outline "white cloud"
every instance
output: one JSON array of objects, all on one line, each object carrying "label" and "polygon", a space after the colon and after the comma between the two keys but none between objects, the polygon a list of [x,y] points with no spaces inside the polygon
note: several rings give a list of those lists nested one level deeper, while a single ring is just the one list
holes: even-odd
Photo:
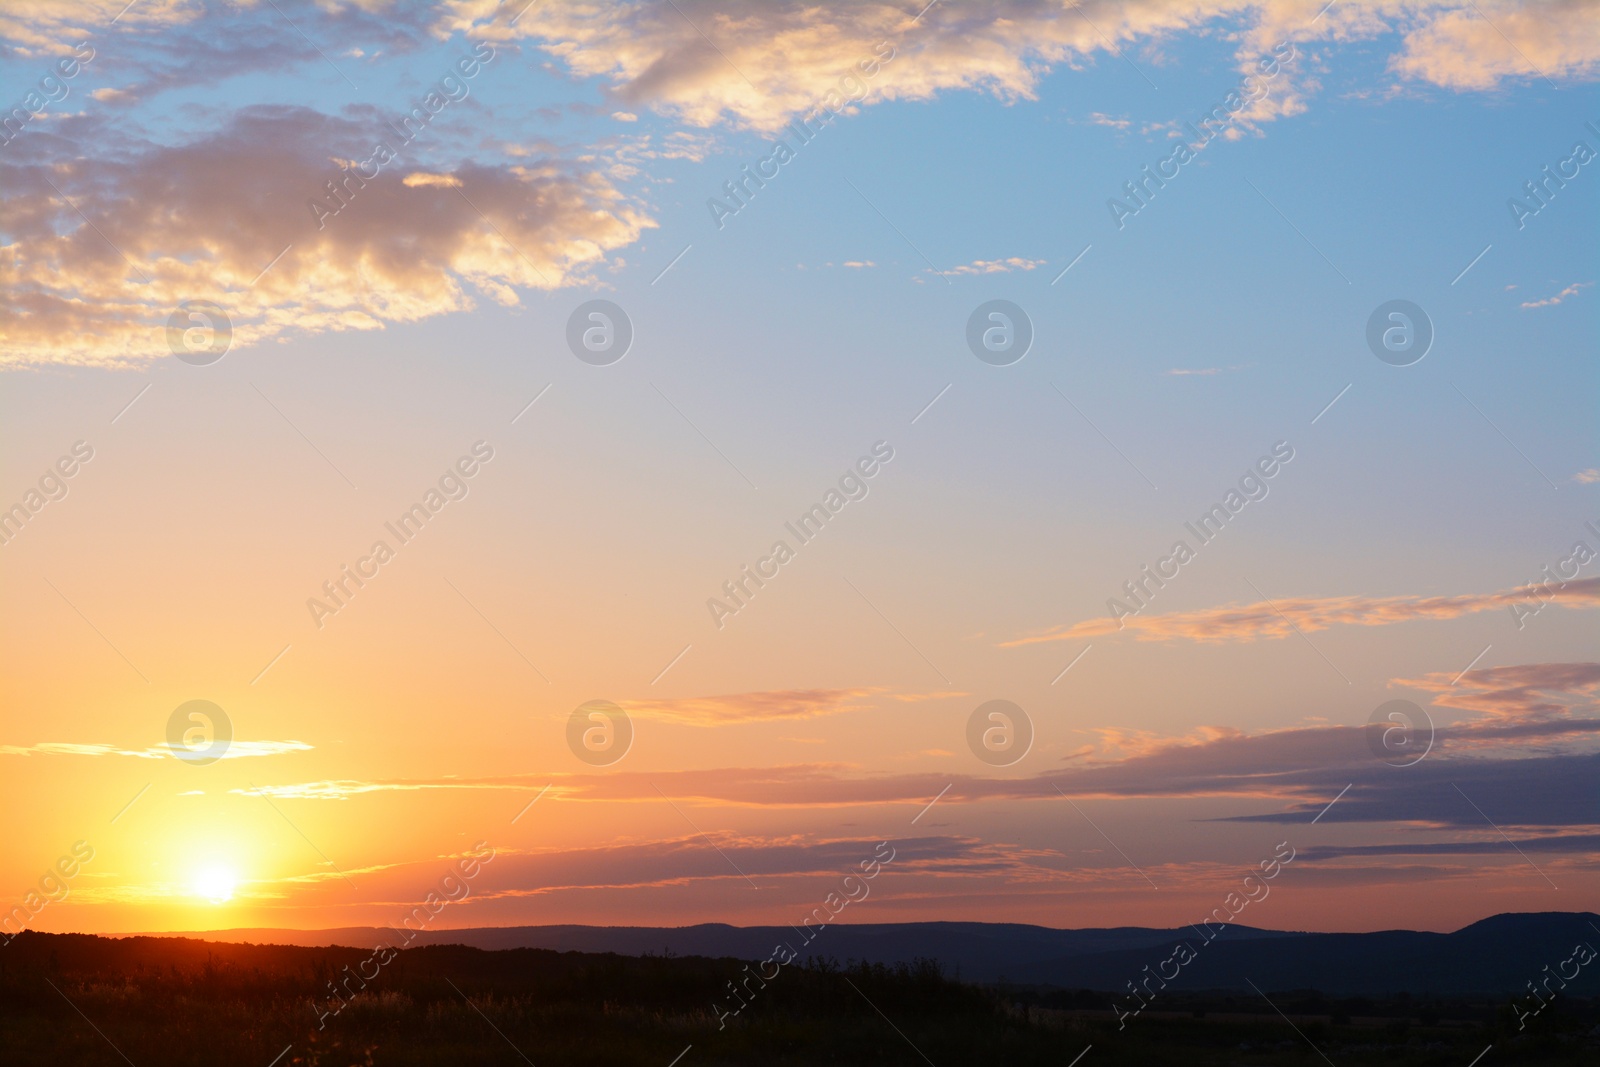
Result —
[{"label": "white cloud", "polygon": [[[507,306],[520,303],[519,289],[552,289],[583,282],[617,249],[632,244],[653,221],[591,165],[542,154],[511,164],[418,168],[401,158],[378,170],[374,179],[345,179],[347,207],[320,218],[308,206],[313,199],[337,206],[325,184],[342,176],[333,158],[372,158],[373,130],[300,108],[259,107],[242,110],[221,130],[173,146],[127,141],[87,117],[66,143],[97,138],[94,154],[0,158],[0,229],[11,237],[0,265],[0,312],[8,317],[4,362],[119,365],[169,355],[166,321],[183,301],[211,301],[230,317],[235,348],[289,334],[375,328],[472,308],[480,295]],[[33,139],[30,152],[50,146]]]},{"label": "white cloud", "polygon": [[979,275],[1001,273],[1008,273],[1016,271],[1030,271],[1047,264],[1048,261],[1042,259],[1036,260],[1019,257],[1010,257],[1005,259],[987,260],[975,260],[968,264],[962,264],[937,273],[948,275]]},{"label": "white cloud", "polygon": [[1569,285],[1553,296],[1537,300],[1520,303],[1520,307],[1524,309],[1533,309],[1558,305],[1568,298],[1574,296],[1583,289],[1593,285],[1593,282],[1583,282]]}]

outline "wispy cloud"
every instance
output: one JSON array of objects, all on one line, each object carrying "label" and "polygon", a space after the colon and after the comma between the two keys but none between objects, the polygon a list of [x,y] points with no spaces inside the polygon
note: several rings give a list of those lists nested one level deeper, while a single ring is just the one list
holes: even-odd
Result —
[{"label": "wispy cloud", "polygon": [[1000,643],[1002,647],[1016,647],[1043,642],[1080,640],[1125,631],[1142,641],[1187,640],[1204,643],[1285,638],[1299,631],[1312,632],[1338,625],[1382,626],[1416,620],[1444,620],[1529,602],[1531,597],[1575,609],[1600,607],[1600,578],[1571,580],[1558,586],[1524,586],[1492,593],[1439,596],[1289,598],[1174,613],[1098,618]]},{"label": "wispy cloud", "polygon": [[[166,745],[159,745],[138,749],[125,748],[111,744],[91,743],[41,742],[28,746],[0,745],[0,755],[25,756],[42,755],[87,756],[93,757],[108,756],[148,759],[178,758],[175,750]],[[298,741],[236,741],[231,742],[223,753],[214,758],[231,759],[272,756],[295,752],[312,750],[314,746]]]},{"label": "wispy cloud", "polygon": [[1575,711],[1593,711],[1600,700],[1600,662],[1560,662],[1502,666],[1469,671],[1457,677],[1448,673],[1429,674],[1417,679],[1396,681],[1399,686],[1430,693],[1436,705],[1476,712],[1496,720],[1529,723],[1570,718]]},{"label": "wispy cloud", "polygon": [[[1060,798],[1227,798],[1275,805],[1273,812],[1231,817],[1237,821],[1309,822],[1346,784],[1355,788],[1324,821],[1397,822],[1479,826],[1483,820],[1449,788],[1456,781],[1482,804],[1489,797],[1511,826],[1600,826],[1589,792],[1600,769],[1600,753],[1447,758],[1446,751],[1459,737],[1441,729],[1434,753],[1399,776],[1372,755],[1364,726],[1336,726],[1221,737],[1208,742],[1171,744],[1134,757],[1010,778],[934,772],[869,777],[837,764],[793,764],[762,768],[723,768],[673,772],[506,776],[498,778],[310,782],[232,790],[282,800],[345,799],[369,793],[450,790],[497,790],[533,793],[551,784],[550,798],[560,801],[659,803],[662,792],[682,800],[749,807],[821,808],[887,804],[923,805],[944,790],[941,804],[1011,801],[1058,802]],[[1545,737],[1600,738],[1600,718],[1543,725]]]},{"label": "wispy cloud", "polygon": [[801,719],[865,710],[873,706],[869,699],[885,692],[884,687],[857,687],[859,688],[783,690],[652,700],[618,701],[619,705],[630,714],[638,717],[699,726]]},{"label": "wispy cloud", "polygon": [[1554,295],[1549,297],[1533,301],[1523,302],[1519,305],[1523,309],[1533,309],[1559,305],[1569,298],[1579,293],[1582,289],[1592,286],[1594,282],[1582,282],[1569,285]]},{"label": "wispy cloud", "polygon": [[[1432,842],[1415,841],[1389,844],[1332,846],[1315,846],[1304,849],[1299,857],[1311,862],[1348,857],[1455,855],[1504,855],[1508,850],[1507,840],[1490,831],[1485,835],[1472,839]],[[1517,848],[1530,853],[1595,855],[1600,854],[1600,834],[1579,833],[1559,835],[1541,835],[1521,838],[1516,841]]]},{"label": "wispy cloud", "polygon": [[1232,373],[1247,369],[1247,365],[1235,365],[1226,367],[1215,367],[1188,369],[1184,368],[1176,368],[1165,371],[1163,376],[1214,376],[1226,373]]},{"label": "wispy cloud", "polygon": [[1030,271],[1047,264],[1046,260],[1036,260],[1019,257],[1010,257],[1005,259],[987,260],[975,260],[970,263],[960,265],[937,272],[947,275],[978,275],[1024,271]]},{"label": "wispy cloud", "polygon": [[894,775],[866,775],[848,764],[814,763],[651,772],[309,782],[261,787],[257,792],[281,799],[343,799],[377,791],[500,790],[532,793],[549,785],[554,800],[658,803],[661,793],[697,802],[766,807],[835,807],[892,803],[921,805],[937,794],[947,803],[995,801],[1054,801],[1063,795],[1076,798],[1233,798],[1274,804],[1277,811],[1234,817],[1251,821],[1308,822],[1346,785],[1354,788],[1327,820],[1477,826],[1482,820],[1449,786],[1455,781],[1481,804],[1491,802],[1511,826],[1600,826],[1592,800],[1592,782],[1600,770],[1600,718],[1595,715],[1600,663],[1550,663],[1469,671],[1452,690],[1441,674],[1393,684],[1433,695],[1437,706],[1469,709],[1481,717],[1438,727],[1430,756],[1400,776],[1373,755],[1366,725],[1318,725],[1249,734],[1235,728],[1212,727],[1183,738],[1136,734],[1103,737],[1097,753],[1073,752],[1070,766],[1057,766],[1029,777],[995,777],[944,770]]}]

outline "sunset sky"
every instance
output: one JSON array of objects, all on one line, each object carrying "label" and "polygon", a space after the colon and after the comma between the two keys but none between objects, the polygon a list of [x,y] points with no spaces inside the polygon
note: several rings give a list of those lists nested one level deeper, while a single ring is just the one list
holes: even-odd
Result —
[{"label": "sunset sky", "polygon": [[[842,921],[982,920],[1064,926],[1181,926],[1204,916],[1284,840],[1296,859],[1241,922],[1285,930],[1452,929],[1495,912],[1593,909],[1600,898],[1600,436],[1597,431],[1600,11],[1579,0],[979,0],[889,3],[301,0],[2,0],[0,168],[0,591],[4,929],[112,932],[397,924],[480,841],[495,855],[435,925],[796,923],[885,840],[896,857]],[[999,757],[968,744],[975,708],[997,699],[1023,709],[1033,741]],[[573,712],[590,700],[622,708],[611,751],[584,750]],[[1393,699],[1420,707],[1411,749],[1385,749],[1368,721]],[[183,748],[189,701],[222,710],[216,761]],[[988,328],[1032,336],[1022,358],[969,345]]]}]

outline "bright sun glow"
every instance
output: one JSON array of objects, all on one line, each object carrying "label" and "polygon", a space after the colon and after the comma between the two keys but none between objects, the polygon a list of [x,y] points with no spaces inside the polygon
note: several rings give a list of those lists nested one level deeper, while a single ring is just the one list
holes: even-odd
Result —
[{"label": "bright sun glow", "polygon": [[223,903],[232,898],[237,879],[229,868],[218,865],[211,865],[198,870],[193,885],[194,894],[217,904]]}]

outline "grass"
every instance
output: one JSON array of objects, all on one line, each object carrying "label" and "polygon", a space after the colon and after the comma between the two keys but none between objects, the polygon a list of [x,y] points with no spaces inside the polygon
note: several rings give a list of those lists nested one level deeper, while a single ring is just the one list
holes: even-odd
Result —
[{"label": "grass", "polygon": [[[368,950],[215,944],[176,938],[116,938],[28,933],[0,949],[0,1044],[8,1064],[159,1067],[475,1067],[481,1065],[704,1067],[730,1065],[858,1064],[954,1067],[970,1064],[1064,1065],[1092,1045],[1079,1067],[1131,1064],[1258,1065],[1468,1064],[1491,1043],[1498,1063],[1572,1065],[1596,1063],[1600,1008],[1593,1000],[1558,1000],[1519,1033],[1506,1005],[1491,1003],[1332,1002],[1308,992],[1273,995],[1293,1026],[1258,998],[1237,994],[1188,994],[1118,1026],[1108,995],[1083,991],[981,988],[952,981],[931,960],[892,967],[812,959],[785,967],[765,984],[748,979],[749,1003],[737,1015],[718,1016],[734,1005],[727,984],[748,978],[745,961],[432,946],[403,951],[379,969]],[[329,982],[348,980],[348,995],[333,1001]]]}]

